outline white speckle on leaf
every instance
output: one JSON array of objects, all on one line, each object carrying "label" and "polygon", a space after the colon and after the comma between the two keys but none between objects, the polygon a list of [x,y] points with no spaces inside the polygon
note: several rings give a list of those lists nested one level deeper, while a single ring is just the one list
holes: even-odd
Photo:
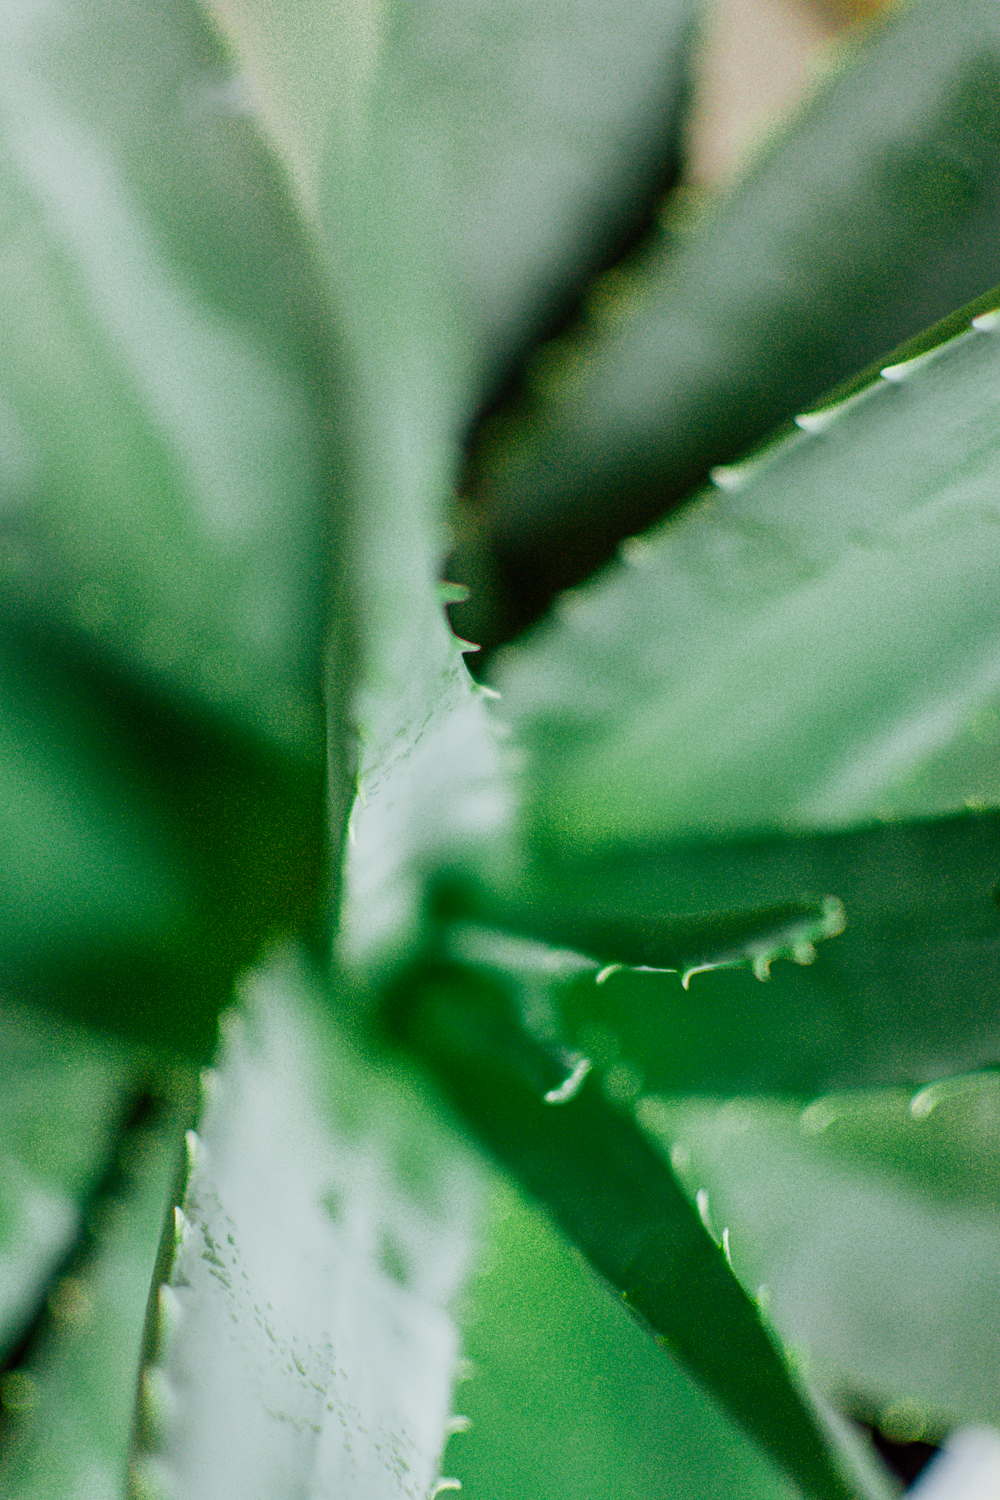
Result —
[{"label": "white speckle on leaf", "polygon": [[248,987],[248,1018],[230,1019],[222,1065],[224,1088],[201,1125],[210,1150],[198,1152],[185,1206],[187,1227],[176,1258],[171,1295],[181,1312],[180,1326],[162,1356],[165,1421],[160,1453],[177,1500],[244,1500],[249,1493],[300,1493],[312,1500],[425,1500],[435,1481],[448,1428],[459,1338],[449,1310],[468,1271],[478,1199],[475,1174],[460,1146],[445,1144],[416,1104],[381,1099],[384,1087],[335,1035],[290,963],[255,977]]}]

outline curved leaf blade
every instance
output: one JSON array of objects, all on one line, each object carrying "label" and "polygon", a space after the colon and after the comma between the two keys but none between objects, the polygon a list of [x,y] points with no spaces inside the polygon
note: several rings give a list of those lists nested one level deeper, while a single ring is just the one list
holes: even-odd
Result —
[{"label": "curved leaf blade", "polygon": [[[537,897],[533,907],[519,905],[504,860],[496,859],[492,880],[464,887],[472,917],[505,919],[536,940],[517,949],[466,940],[453,949],[463,961],[525,970],[568,1043],[639,1080],[638,1086],[674,1094],[809,1093],[874,1084],[915,1084],[1000,1061],[1000,1036],[994,1000],[1000,975],[1000,919],[995,892],[1000,869],[1000,817],[968,814],[957,818],[795,839],[669,848],[644,858],[631,855],[548,871],[525,888]],[[670,974],[629,968],[623,949],[613,970],[594,983],[597,964],[573,960],[537,942],[562,935],[582,945],[583,923],[598,903],[630,934],[648,933],[651,910],[743,910],[697,928],[679,916],[663,926],[696,938],[740,934],[744,956],[741,968],[720,966],[726,950],[712,946],[700,965],[690,947]],[[750,903],[805,903],[825,891],[837,891],[845,929],[811,950],[817,931],[763,929]],[[552,913],[571,913],[574,924],[552,928]],[[757,983],[746,970],[752,967],[768,983]]]},{"label": "curved leaf blade", "polygon": [[734,839],[939,815],[1000,800],[995,776],[1000,675],[994,632],[999,532],[994,497],[1000,454],[994,441],[999,337],[990,318],[976,317],[976,326],[900,366],[839,404],[802,416],[801,425],[643,542],[632,563],[613,567],[512,661],[503,679],[507,709],[535,751],[534,827],[565,858],[606,850]]},{"label": "curved leaf blade", "polygon": [[5,515],[0,559],[6,612],[28,613],[58,634],[85,641],[148,688],[219,716],[295,753],[315,754],[322,744],[318,683],[328,576],[323,510],[331,498],[331,339],[308,247],[294,221],[277,172],[254,131],[223,53],[193,4],[131,6],[127,16],[95,0],[59,7],[18,3],[9,9],[0,120],[4,151],[2,190],[8,203],[0,398]]},{"label": "curved leaf blade", "polygon": [[[377,57],[369,70],[363,122],[336,118],[326,165],[326,219],[333,246],[348,246],[348,275],[375,275],[382,298],[388,285],[406,291],[427,278],[439,284],[443,297],[428,336],[434,345],[454,340],[451,356],[468,375],[458,420],[468,421],[484,391],[494,390],[527,344],[550,326],[586,281],[643,224],[651,198],[672,178],[691,12],[685,0],[635,5],[627,13],[605,0],[562,0],[545,8],[520,0],[501,9],[436,0],[431,4],[390,6],[382,19]],[[412,211],[415,194],[423,207],[417,224]]]},{"label": "curved leaf blade", "polygon": [[741,1098],[726,1102],[648,1097],[639,1108],[652,1137],[668,1149],[688,1190],[706,1189],[714,1219],[729,1226],[733,1262],[746,1286],[766,1285],[770,1316],[840,1405],[888,1430],[934,1440],[955,1423],[998,1422],[1000,1351],[992,1311],[998,1295],[997,1216],[1000,1209],[997,1180],[998,1090],[996,1073],[952,1078],[921,1092],[886,1090],[831,1094],[807,1104]]},{"label": "curved leaf blade", "polygon": [[8,1377],[8,1394],[15,1395],[14,1424],[0,1476],[4,1495],[19,1500],[44,1495],[47,1500],[74,1500],[83,1492],[113,1500],[126,1493],[139,1373],[150,1287],[160,1248],[164,1224],[176,1188],[190,1080],[178,1077],[161,1116],[141,1131],[133,1132],[117,1189],[102,1205],[102,1215],[92,1231],[95,1245],[76,1270],[57,1284],[50,1299],[50,1326],[33,1359]]},{"label": "curved leaf blade", "polygon": [[[856,55],[851,54],[749,177],[691,228],[646,257],[612,294],[608,313],[596,306],[589,331],[543,358],[528,407],[501,414],[474,454],[472,499],[500,579],[535,617],[557,589],[579,581],[610,555],[617,541],[648,526],[704,481],[710,466],[731,462],[773,427],[882,353],[1000,280],[997,80],[1000,67],[1000,26],[989,0],[920,1],[891,12]],[[460,628],[481,640],[475,597],[460,616]]]},{"label": "curved leaf blade", "polygon": [[230,1015],[220,1073],[209,1077],[209,1103],[194,1154],[171,1285],[163,1295],[164,1337],[157,1364],[147,1374],[148,1396],[158,1417],[142,1472],[184,1500],[288,1493],[300,1489],[319,1496],[424,1500],[438,1476],[459,1342],[449,1307],[464,1279],[477,1221],[476,1172],[467,1151],[413,1079],[366,1059],[333,1027],[325,1001],[296,960],[285,954],[249,980],[246,1013]]},{"label": "curved leaf blade", "polygon": [[544,1086],[559,1058],[531,1038],[518,1021],[518,1004],[506,985],[453,967],[431,967],[400,984],[394,1014],[404,1036],[433,1064],[450,1093],[490,1147],[548,1209],[600,1273],[733,1418],[813,1496],[847,1497],[852,1493],[752,1304],[728,1268],[723,1250],[712,1241],[698,1215],[636,1125],[586,1083],[562,1101]]},{"label": "curved leaf blade", "polygon": [[799,1492],[717,1408],[615,1303],[543,1212],[505,1184],[496,1184],[495,1213],[484,1261],[466,1293],[465,1345],[474,1367],[459,1389],[459,1401],[471,1424],[448,1442],[447,1468],[471,1495],[543,1494],[547,1500],[631,1500],[635,1495],[665,1491],[680,1500],[725,1500],[735,1494],[754,1500],[788,1499]]}]

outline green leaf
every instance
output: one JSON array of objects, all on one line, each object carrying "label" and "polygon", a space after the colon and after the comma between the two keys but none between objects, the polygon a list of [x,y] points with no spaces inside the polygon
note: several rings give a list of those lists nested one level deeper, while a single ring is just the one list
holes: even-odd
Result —
[{"label": "green leaf", "polygon": [[662,974],[677,973],[685,990],[696,973],[723,967],[752,966],[759,978],[767,979],[771,964],[783,957],[810,964],[815,956],[814,943],[842,932],[843,908],[836,899],[788,901],[771,907],[698,916],[659,914],[653,892],[646,900],[614,900],[622,891],[608,891],[619,871],[593,870],[594,883],[537,879],[497,885],[490,889],[460,880],[439,882],[435,905],[441,918],[472,917],[500,924],[505,931],[571,949],[595,961],[600,985],[623,967]]},{"label": "green leaf", "polygon": [[0,881],[7,912],[0,939],[0,981],[11,993],[129,1037],[204,1060],[215,1046],[217,1013],[231,993],[233,979],[277,931],[316,928],[324,871],[324,768],[218,733],[202,720],[179,718],[72,653],[47,651],[36,639],[11,631],[0,656],[0,685],[5,709],[0,740],[0,825],[5,855]]},{"label": "green leaf", "polygon": [[691,10],[685,0],[634,5],[626,12],[605,0],[563,0],[542,9],[526,0],[496,10],[446,0],[387,7],[381,18],[377,55],[366,74],[367,104],[360,120],[335,117],[327,163],[327,224],[335,245],[346,243],[352,273],[378,265],[377,302],[408,303],[416,283],[434,281],[441,299],[429,333],[469,374],[459,417],[469,420],[483,389],[493,389],[528,342],[550,327],[592,273],[645,221],[650,199],[672,177]]},{"label": "green leaf", "polygon": [[456,1397],[471,1426],[460,1427],[447,1448],[446,1471],[458,1477],[469,1500],[524,1494],[552,1500],[633,1500],[636,1495],[670,1494],[680,1500],[776,1499],[799,1493],[652,1342],[632,1319],[622,1317],[619,1309],[542,1212],[501,1182],[493,1192],[494,1213],[483,1261],[463,1299],[462,1321],[471,1365]]},{"label": "green leaf", "polygon": [[120,1165],[122,1181],[102,1204],[92,1229],[93,1247],[54,1287],[49,1300],[49,1327],[32,1359],[5,1377],[3,1395],[13,1426],[0,1478],[4,1495],[13,1500],[76,1500],[82,1493],[117,1500],[126,1489],[136,1394],[150,1285],[178,1172],[182,1129],[187,1105],[184,1077],[176,1077],[173,1100],[161,1101],[161,1114],[144,1128],[131,1132]]},{"label": "green leaf", "polygon": [[127,787],[135,769],[100,708],[69,673],[52,674],[8,637],[0,654],[0,787],[0,836],[5,854],[0,871],[0,896],[5,914],[0,937],[0,972],[22,990],[29,976],[60,963],[111,952],[122,946],[154,946],[175,933],[191,897],[189,877],[153,811],[129,798]]},{"label": "green leaf", "polygon": [[374,0],[207,0],[205,7],[225,37],[236,58],[243,84],[250,91],[254,108],[295,181],[300,202],[315,214],[325,144],[334,118],[345,133],[365,115],[384,24],[384,8]]},{"label": "green leaf", "polygon": [[[650,5],[625,18],[608,6],[572,0],[553,14],[527,4],[507,7],[502,17],[451,3],[387,11],[366,74],[366,105],[348,125],[334,126],[325,173],[323,220],[335,278],[352,332],[356,390],[351,439],[357,627],[353,657],[360,665],[358,806],[353,816],[343,948],[353,969],[383,965],[406,953],[418,924],[423,870],[495,823],[501,794],[498,757],[432,590],[447,543],[441,519],[458,469],[457,438],[488,381],[515,355],[519,344],[584,273],[640,202],[642,187],[660,173],[675,101],[684,15]],[[595,161],[618,164],[605,185]],[[650,130],[646,111],[663,99]],[[583,221],[587,235],[562,233]]]},{"label": "green leaf", "polygon": [[23,1335],[44,1297],[45,1287],[79,1235],[84,1207],[102,1179],[113,1154],[115,1131],[142,1079],[142,1060],[112,1040],[59,1022],[41,1012],[6,1001],[0,1009],[0,1127],[3,1139],[0,1199],[0,1358],[5,1358]]},{"label": "green leaf", "polygon": [[752,1292],[765,1283],[770,1316],[813,1374],[841,1405],[903,1440],[934,1439],[955,1423],[1000,1423],[1000,1355],[993,1312],[1000,1290],[996,1250],[1000,1198],[996,1171],[1000,1094],[995,1073],[945,1080],[917,1093],[892,1090],[827,1095],[802,1108],[795,1104],[736,1098],[723,1106],[708,1100],[645,1099],[639,1111],[655,1137],[667,1146],[688,1191],[707,1190],[713,1223],[728,1225],[734,1267]]},{"label": "green leaf", "polygon": [[273,1494],[299,1490],[369,1500],[400,1496],[423,1500],[434,1486],[448,1419],[459,1337],[448,1309],[465,1277],[478,1215],[477,1174],[469,1152],[422,1085],[395,1059],[366,1058],[333,1028],[326,1000],[298,962],[287,954],[250,979],[245,1008],[228,1016],[220,1072],[208,1078],[208,1102],[186,1197],[171,1285],[160,1297],[167,1327],[157,1364],[145,1376],[156,1450],[140,1466],[148,1483],[161,1482],[190,1500],[203,1496]]},{"label": "green leaf", "polygon": [[[451,3],[389,9],[379,21],[377,45],[364,44],[364,103],[349,121],[334,114],[320,205],[332,270],[351,333],[356,396],[351,415],[356,627],[353,657],[360,665],[358,807],[353,817],[343,949],[353,969],[386,965],[413,946],[424,870],[497,821],[498,758],[431,589],[447,544],[441,518],[458,469],[457,440],[482,394],[608,252],[641,219],[651,185],[669,173],[688,9],[647,4],[625,16],[602,0],[563,0],[554,12],[521,2],[497,14]],[[290,119],[279,103],[295,90],[259,31],[246,54],[260,58],[277,92],[271,117]]]},{"label": "green leaf", "polygon": [[668,523],[582,594],[514,661],[504,678],[505,707],[536,753],[532,815],[538,832],[565,856],[926,817],[1000,802],[995,770],[1000,728],[1000,677],[994,627],[999,532],[994,498],[1000,459],[992,424],[1000,346],[991,317],[900,367],[839,404],[802,417],[799,428],[740,469],[718,475],[718,488]]},{"label": "green leaf", "polygon": [[[760,161],[753,175],[610,286],[594,307],[589,330],[539,358],[531,401],[500,416],[474,455],[473,501],[488,535],[491,557],[510,587],[530,593],[535,615],[556,589],[578,581],[609,556],[618,540],[647,526],[703,481],[710,466],[732,461],[771,429],[871,360],[1000,280],[1000,207],[994,167],[999,141],[1000,20],[990,0],[917,0],[892,11],[857,54],[845,53],[831,79]],[[477,631],[476,596],[461,616],[463,630]]]},{"label": "green leaf", "polygon": [[316,754],[323,744],[319,692],[330,525],[336,530],[337,500],[332,485],[331,338],[308,245],[295,223],[278,172],[253,127],[222,49],[193,4],[137,4],[125,14],[100,0],[73,0],[57,15],[20,3],[10,17],[2,70],[3,322],[0,342],[0,470],[5,514],[0,556],[4,611],[42,620],[55,636],[81,642],[150,690],[220,717],[296,754]]},{"label": "green leaf", "polygon": [[[596,913],[613,920],[617,943],[599,955],[616,967],[595,985],[596,963],[566,962],[546,947],[497,950],[491,963],[522,966],[573,1047],[635,1072],[648,1088],[670,1092],[810,1092],[875,1083],[916,1083],[998,1061],[1000,1042],[995,1006],[1000,925],[994,890],[1000,870],[1000,817],[969,813],[955,818],[820,836],[669,848],[647,856],[625,855],[553,870],[544,866],[519,883],[504,858],[482,859],[479,881],[457,883],[451,898],[468,917],[500,923],[543,942],[557,939],[582,949]],[[807,909],[824,891],[837,893],[845,930],[811,951],[807,939],[820,936],[797,921],[783,931],[768,924],[781,909]],[[676,973],[641,972],[627,966],[643,955],[627,946],[652,932],[704,943],[703,955],[689,945],[671,955]],[[487,962],[490,948],[463,943],[454,953],[464,961]],[[651,915],[686,910],[719,914],[713,921]],[[716,967],[736,938],[728,959],[745,954],[741,969]],[[764,985],[745,972],[755,964]]]},{"label": "green leaf", "polygon": [[619,1112],[570,1065],[573,1059],[536,1041],[520,1020],[517,987],[450,966],[431,966],[401,983],[396,1000],[396,1025],[442,1077],[450,1093],[499,1159],[511,1167],[627,1303],[737,1422],[813,1496],[845,1496],[851,1493],[751,1302],[730,1272],[723,1249],[714,1243],[667,1168],[628,1116]]}]

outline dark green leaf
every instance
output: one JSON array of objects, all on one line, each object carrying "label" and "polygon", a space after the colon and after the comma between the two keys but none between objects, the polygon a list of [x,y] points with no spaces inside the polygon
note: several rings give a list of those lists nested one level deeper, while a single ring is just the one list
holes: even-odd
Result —
[{"label": "dark green leaf", "polygon": [[620,1113],[594,1087],[559,1087],[570,1060],[534,1041],[519,1019],[517,994],[496,979],[444,966],[401,984],[395,1014],[403,1033],[436,1068],[454,1098],[494,1152],[512,1168],[634,1311],[743,1427],[813,1496],[845,1496],[851,1493],[749,1300],[669,1171],[628,1116]]},{"label": "dark green leaf", "polygon": [[115,1191],[103,1200],[91,1229],[93,1248],[54,1287],[49,1300],[49,1325],[34,1357],[4,1378],[3,1396],[12,1427],[0,1481],[5,1496],[13,1500],[77,1500],[84,1494],[115,1499],[125,1493],[149,1290],[180,1163],[181,1131],[186,1114],[185,1080],[178,1078],[174,1098],[147,1127],[131,1131]]},{"label": "dark green leaf", "polygon": [[0,1197],[0,1358],[6,1358],[25,1331],[44,1296],[45,1287],[80,1233],[83,1208],[105,1174],[113,1153],[115,1133],[142,1078],[142,1059],[108,1038],[74,1028],[40,1012],[6,1002],[0,1010],[0,1129],[3,1139]]},{"label": "dark green leaf", "polygon": [[[815,956],[814,943],[843,930],[843,908],[836,899],[788,900],[779,905],[699,916],[658,913],[658,892],[650,889],[644,901],[633,891],[610,890],[621,871],[600,867],[591,872],[592,881],[531,880],[501,884],[489,889],[458,879],[453,883],[439,881],[435,907],[441,918],[473,918],[499,925],[507,932],[568,948],[597,961],[599,985],[623,966],[661,973],[679,973],[685,990],[694,974],[706,969],[751,965],[761,978],[767,978],[771,964],[783,957],[809,964]],[[663,880],[662,886],[672,893],[670,880]]]},{"label": "dark green leaf", "polygon": [[[742,930],[748,959],[798,958],[774,963],[767,984],[759,984],[742,968],[694,972],[684,988],[684,970],[698,969],[696,952],[676,953],[678,974],[617,970],[595,985],[596,964],[560,966],[547,949],[521,954],[573,1045],[628,1062],[650,1088],[676,1092],[788,1091],[801,1094],[868,1083],[918,1082],[1000,1061],[1000,1028],[994,1003],[1000,971],[1000,916],[993,893],[1000,870],[1000,816],[969,813],[957,818],[832,835],[674,848],[647,857],[621,856],[548,873],[520,887],[498,857],[491,880],[464,890],[468,913],[482,920],[503,920],[534,938],[560,938],[583,950],[587,913],[609,911],[628,937],[642,932],[651,911],[737,911],[724,920]],[[811,952],[791,933],[753,931],[755,901],[773,910],[783,903],[817,901],[823,892],[835,892],[843,905],[845,930]],[[552,912],[571,913],[574,893],[577,903],[575,925],[552,927]],[[705,954],[705,966],[726,956],[718,946]],[[500,952],[497,960],[509,968],[512,956]],[[623,947],[616,962],[629,961]]]},{"label": "dark green leaf", "polygon": [[459,1477],[467,1500],[493,1500],[497,1496],[544,1496],[546,1500],[635,1500],[635,1496],[667,1494],[679,1500],[779,1500],[799,1493],[690,1381],[618,1307],[541,1211],[500,1183],[493,1194],[495,1212],[483,1264],[471,1282],[460,1317],[472,1366],[456,1393],[460,1410],[472,1423],[449,1440],[445,1471]]},{"label": "dark green leaf", "polygon": [[181,719],[100,671],[84,657],[46,652],[37,642],[13,632],[7,638],[0,676],[4,697],[4,725],[0,738],[0,824],[5,854],[0,883],[7,914],[0,933],[0,982],[11,992],[138,1040],[206,1059],[215,1045],[217,1012],[231,994],[233,979],[276,931],[318,926],[324,855],[324,767],[268,752],[215,732],[201,719]]},{"label": "dark green leaf", "polygon": [[0,869],[0,899],[5,913],[0,933],[0,973],[22,988],[28,976],[69,959],[106,954],[120,946],[155,945],[175,932],[192,897],[187,873],[151,810],[128,797],[128,778],[134,770],[99,706],[66,673],[54,676],[8,639],[0,663],[0,786],[0,839],[5,854]]},{"label": "dark green leaf", "polygon": [[[584,336],[542,356],[530,404],[501,418],[475,456],[474,504],[489,535],[492,560],[536,614],[557,588],[579,580],[610,555],[618,539],[641,530],[703,480],[710,466],[732,461],[775,426],[883,352],[1000,281],[1000,182],[995,167],[1000,138],[1000,19],[990,0],[916,0],[890,14],[856,55],[844,55],[832,77],[744,183],[607,291]],[[476,596],[461,615],[462,628],[476,634]]]}]

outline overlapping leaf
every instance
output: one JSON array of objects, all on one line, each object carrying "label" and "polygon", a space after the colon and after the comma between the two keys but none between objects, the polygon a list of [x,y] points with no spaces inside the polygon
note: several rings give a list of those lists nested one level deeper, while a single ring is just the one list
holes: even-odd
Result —
[{"label": "overlapping leaf", "polygon": [[245,1010],[230,1015],[219,1073],[209,1079],[209,1101],[194,1156],[170,1287],[161,1295],[164,1330],[158,1363],[145,1376],[155,1429],[141,1472],[182,1500],[307,1492],[330,1500],[423,1499],[434,1487],[447,1426],[459,1339],[448,1308],[465,1276],[477,1219],[477,1172],[467,1149],[438,1117],[418,1082],[362,1056],[333,1027],[323,999],[297,962],[286,955],[252,978]]},{"label": "overlapping leaf", "polygon": [[936,815],[995,803],[996,708],[1000,692],[995,637],[997,523],[994,499],[1000,456],[994,436],[1000,346],[989,315],[930,353],[899,365],[839,405],[802,416],[799,429],[744,467],[718,473],[718,488],[644,542],[566,609],[506,675],[507,706],[535,748],[534,827],[565,854],[748,837]]},{"label": "overlapping leaf", "polygon": [[664,1490],[682,1500],[726,1500],[734,1494],[758,1500],[791,1496],[793,1489],[731,1423],[725,1422],[673,1361],[665,1359],[635,1322],[624,1317],[545,1217],[505,1185],[498,1185],[486,1261],[469,1286],[461,1319],[472,1366],[457,1393],[458,1406],[472,1424],[450,1439],[446,1470],[460,1479],[469,1497],[536,1493],[550,1500],[630,1500],[634,1495]]},{"label": "overlapping leaf", "polygon": [[250,120],[225,57],[193,4],[131,6],[127,14],[94,0],[67,5],[16,3],[7,8],[0,130],[5,210],[0,458],[5,517],[0,548],[5,614],[19,610],[44,629],[78,638],[150,689],[207,710],[297,754],[322,743],[318,680],[324,622],[325,537],[331,502],[330,341],[306,245],[290,214],[280,179]]},{"label": "overlapping leaf", "polygon": [[[139,1038],[205,1057],[233,977],[274,929],[314,919],[324,836],[321,677],[329,582],[338,569],[332,333],[311,251],[221,48],[195,5],[133,7],[126,18],[95,0],[65,6],[17,4],[9,8],[0,129],[6,214],[0,400],[5,731],[0,749],[8,917],[0,947],[3,986]],[[343,757],[337,682],[328,702],[336,727],[333,765]],[[334,638],[336,673],[350,669]]]},{"label": "overlapping leaf", "polygon": [[522,1018],[520,989],[499,964],[491,975],[483,963],[477,972],[445,963],[431,966],[399,987],[395,1023],[443,1077],[449,1092],[495,1153],[512,1168],[628,1304],[717,1400],[811,1495],[842,1496],[852,1493],[752,1305],[694,1210],[627,1114],[622,1114],[572,1066],[574,1060],[539,1039]]},{"label": "overlapping leaf", "polygon": [[[718,463],[728,462],[826,389],[1000,279],[997,79],[1000,66],[1000,26],[990,0],[923,1],[893,10],[858,56],[848,56],[801,116],[735,191],[612,287],[594,312],[590,332],[544,358],[530,402],[502,416],[478,447],[472,495],[502,582],[536,614],[556,589],[583,577],[625,537],[674,506]],[[475,597],[462,618],[462,629],[476,634]],[[483,580],[483,611],[489,608],[488,577]]]},{"label": "overlapping leaf", "polygon": [[160,1115],[142,1129],[132,1131],[119,1165],[119,1181],[102,1201],[91,1229],[93,1247],[54,1287],[49,1298],[49,1322],[32,1358],[6,1377],[5,1392],[9,1424],[0,1481],[5,1497],[28,1500],[75,1500],[82,1494],[113,1498],[126,1493],[135,1412],[134,1408],[150,1286],[178,1173],[185,1099],[182,1078],[172,1100],[162,1101]]},{"label": "overlapping leaf", "polygon": [[506,711],[531,752],[523,822],[539,858],[528,876],[521,851],[490,849],[467,914],[591,953],[605,963],[697,967],[697,952],[645,958],[654,926],[660,940],[714,930],[718,945],[702,961],[723,959],[722,928],[751,930],[788,904],[837,897],[847,926],[808,969],[779,964],[766,991],[731,973],[706,973],[688,995],[674,976],[616,973],[600,990],[583,977],[562,992],[571,1032],[595,1022],[659,1089],[810,1089],[920,1079],[997,1061],[1000,1041],[990,1005],[1000,970],[1000,923],[991,891],[1000,873],[1000,842],[995,817],[973,810],[995,805],[1000,667],[995,638],[997,551],[996,318],[980,310],[973,326],[956,318],[834,403],[802,416],[798,428],[740,468],[719,472],[716,491],[645,539],[510,658],[502,679]]},{"label": "overlapping leaf", "polygon": [[[860,1084],[920,1082],[998,1061],[1000,1042],[994,1000],[1000,966],[1000,916],[992,893],[1000,865],[1000,829],[996,815],[968,814],[950,819],[872,828],[844,834],[666,849],[656,855],[599,860],[519,881],[501,858],[480,883],[457,882],[450,893],[451,910],[481,922],[496,921],[537,940],[521,946],[518,957],[570,1044],[638,1070],[647,1087],[676,1092],[736,1093],[759,1090],[804,1094]],[[545,943],[556,939],[586,953],[597,917],[606,943],[600,958],[614,967],[596,984],[597,963],[566,962]],[[495,964],[514,963],[509,943],[496,949]],[[648,944],[669,940],[650,965]],[[800,916],[778,904],[795,896]],[[825,910],[818,895],[839,892]]]},{"label": "overlapping leaf", "polygon": [[4,1059],[0,1080],[0,1118],[3,1135],[2,1196],[0,1200],[0,1357],[6,1358],[22,1338],[44,1298],[45,1287],[78,1239],[87,1202],[105,1175],[113,1155],[115,1128],[129,1109],[130,1097],[141,1084],[141,1060],[113,1041],[66,1025],[42,1013],[7,1002],[0,1011],[0,1050]]},{"label": "overlapping leaf", "polygon": [[996,1253],[998,1090],[995,1073],[943,1081],[919,1092],[892,1090],[827,1095],[806,1106],[742,1098],[725,1103],[647,1098],[639,1108],[654,1138],[664,1144],[691,1194],[704,1190],[713,1224],[728,1226],[733,1265],[753,1291],[763,1284],[771,1318],[837,1400],[900,1440],[935,1439],[955,1422],[999,1422],[1000,1354],[994,1310],[1000,1288],[1000,1262]]}]

